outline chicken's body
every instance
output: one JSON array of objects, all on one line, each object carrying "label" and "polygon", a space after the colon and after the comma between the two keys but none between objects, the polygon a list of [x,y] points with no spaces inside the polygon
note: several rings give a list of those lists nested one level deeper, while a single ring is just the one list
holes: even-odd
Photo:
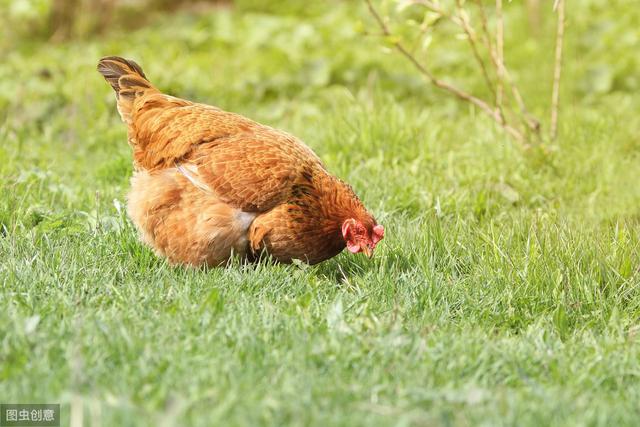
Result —
[{"label": "chicken's body", "polygon": [[319,158],[303,143],[287,133],[262,125],[242,116],[210,106],[191,102],[163,94],[151,85],[135,62],[116,57],[101,59],[98,69],[116,91],[119,111],[128,128],[128,136],[133,152],[135,170],[128,199],[128,214],[141,232],[144,241],[172,262],[194,265],[221,265],[234,254],[251,259],[266,251],[277,260],[283,262],[299,259],[313,264],[334,256],[346,246],[341,227],[346,219],[353,218],[372,229],[376,223],[349,186],[327,172]]}]

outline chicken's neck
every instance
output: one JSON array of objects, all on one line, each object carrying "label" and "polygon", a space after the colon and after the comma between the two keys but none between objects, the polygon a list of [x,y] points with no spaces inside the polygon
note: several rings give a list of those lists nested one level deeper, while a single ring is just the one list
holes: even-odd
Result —
[{"label": "chicken's neck", "polygon": [[322,204],[324,215],[327,222],[326,226],[332,230],[339,231],[346,220],[353,219],[360,222],[368,228],[372,228],[375,224],[375,220],[371,214],[367,211],[363,204],[354,192],[351,187],[339,179],[329,175],[323,192],[326,196],[326,203]]}]

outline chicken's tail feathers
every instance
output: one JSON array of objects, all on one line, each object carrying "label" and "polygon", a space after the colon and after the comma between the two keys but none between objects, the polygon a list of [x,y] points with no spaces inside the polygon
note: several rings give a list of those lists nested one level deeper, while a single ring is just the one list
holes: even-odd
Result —
[{"label": "chicken's tail feathers", "polygon": [[[109,56],[101,59],[98,64],[97,70],[113,88],[119,97],[121,90],[139,85],[144,88],[149,88],[151,85],[145,75],[141,67],[134,61],[115,56]],[[119,80],[124,77],[123,81]]]},{"label": "chicken's tail feathers", "polygon": [[109,56],[101,59],[98,64],[97,69],[98,71],[112,87],[116,93],[118,110],[122,118],[125,122],[129,123],[131,119],[131,108],[136,97],[141,96],[150,91],[156,92],[157,91],[146,77],[141,67],[134,61],[115,56]]}]

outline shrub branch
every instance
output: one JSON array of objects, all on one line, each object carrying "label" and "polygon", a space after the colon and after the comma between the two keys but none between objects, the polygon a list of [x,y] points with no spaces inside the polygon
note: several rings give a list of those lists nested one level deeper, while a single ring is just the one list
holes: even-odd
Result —
[{"label": "shrub branch", "polygon": [[477,48],[478,42],[475,32],[471,27],[468,17],[462,7],[462,0],[456,0],[457,11],[460,24],[466,34],[475,59],[482,71],[483,76],[489,90],[494,97],[496,96],[495,89],[490,77],[484,60],[480,54],[478,47]]},{"label": "shrub branch", "polygon": [[557,134],[560,84],[562,67],[563,45],[565,18],[565,0],[555,0],[554,9],[557,10],[557,28],[556,37],[555,58],[553,82],[551,106],[550,131],[551,140],[556,140]]},{"label": "shrub branch", "polygon": [[[521,143],[525,142],[523,133],[521,131],[507,123],[499,108],[495,108],[485,101],[457,87],[438,78],[410,52],[405,47],[402,42],[392,37],[392,34],[389,28],[373,5],[371,0],[365,0],[371,14],[374,18],[381,30],[383,35],[392,40],[392,44],[397,51],[401,54],[422,74],[435,86],[452,94],[460,99],[470,103],[478,107],[504,129],[510,135],[517,141]],[[423,5],[445,17],[451,17],[435,5],[429,1],[423,0],[417,0],[415,2]],[[456,22],[462,26],[462,22]],[[492,84],[489,78],[488,83]]]},{"label": "shrub branch", "polygon": [[504,62],[504,21],[502,11],[502,0],[496,0],[496,40],[497,62],[497,72],[498,74],[496,96],[496,105],[498,109],[502,108],[504,92],[504,71],[505,67]]},{"label": "shrub branch", "polygon": [[[540,122],[529,112],[517,86],[513,80],[509,71],[504,63],[504,59],[500,60],[495,46],[491,39],[491,34],[489,30],[487,15],[482,0],[474,0],[480,11],[481,26],[483,31],[485,45],[489,52],[493,65],[496,70],[500,70],[503,78],[503,82],[506,82],[510,88],[513,98],[518,106],[520,113],[520,118],[530,131],[539,136],[540,130]],[[502,37],[505,35],[502,32]]]}]

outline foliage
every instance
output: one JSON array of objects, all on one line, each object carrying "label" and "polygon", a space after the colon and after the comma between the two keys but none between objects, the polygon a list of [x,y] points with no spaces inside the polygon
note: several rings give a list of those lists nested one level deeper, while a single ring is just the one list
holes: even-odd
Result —
[{"label": "foliage", "polygon": [[[387,8],[381,12],[373,0],[364,0],[384,40],[413,65],[418,72],[423,75],[430,84],[468,103],[490,117],[518,142],[528,147],[530,142],[539,142],[541,135],[541,121],[531,115],[508,66],[504,55],[505,21],[502,0],[498,0],[490,11],[481,0],[471,3],[464,0],[439,1],[425,0],[395,0],[395,13],[388,11],[388,2],[382,2]],[[434,71],[427,51],[436,35],[442,43],[454,37],[468,42],[469,54],[465,60],[470,76],[479,75],[488,93],[483,96],[466,90],[440,77],[440,73]],[[549,138],[555,141],[557,130],[565,18],[565,0],[556,0],[554,8],[558,10],[550,125]]]},{"label": "foliage", "polygon": [[[84,411],[87,425],[144,425],[635,425],[638,421],[640,284],[639,96],[632,86],[615,83],[601,90],[588,83],[595,63],[607,64],[616,83],[639,73],[637,60],[612,42],[608,49],[591,41],[600,21],[609,22],[615,35],[633,34],[640,11],[621,2],[577,2],[567,39],[565,109],[558,142],[524,152],[512,146],[497,127],[435,89],[423,90],[423,82],[405,62],[378,48],[377,40],[359,35],[352,25],[357,16],[366,22],[367,12],[359,3],[321,3],[300,14],[288,6],[221,8],[152,17],[149,25],[135,31],[108,30],[104,36],[49,44],[39,37],[4,39],[13,46],[0,63],[0,394],[8,402],[61,402],[64,409],[62,425],[69,425],[69,411]],[[122,209],[132,165],[124,127],[117,116],[112,92],[95,71],[97,59],[110,53],[136,58],[156,85],[173,94],[214,104],[300,135],[324,159],[329,169],[351,183],[389,231],[373,260],[345,254],[319,266],[237,265],[208,271],[170,267],[140,244]],[[524,11],[513,1],[507,7],[510,36],[504,50],[533,113],[545,116],[550,88],[536,79],[542,69],[551,75],[553,39],[529,37]],[[483,80],[469,75],[459,55],[466,45],[453,38],[446,47],[434,42],[433,65],[472,88],[482,88]]]}]

